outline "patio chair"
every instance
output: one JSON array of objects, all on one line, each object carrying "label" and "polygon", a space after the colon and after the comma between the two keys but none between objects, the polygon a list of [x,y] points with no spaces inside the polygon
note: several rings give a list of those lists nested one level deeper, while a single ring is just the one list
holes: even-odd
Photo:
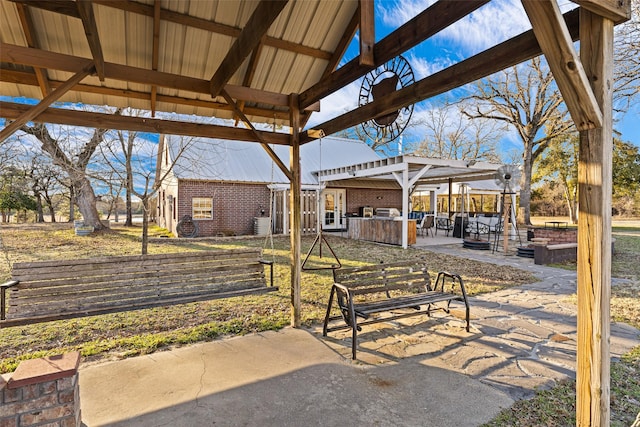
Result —
[{"label": "patio chair", "polygon": [[439,217],[435,219],[436,232],[436,236],[439,229],[440,230],[445,230],[446,234],[447,238],[449,234],[449,232],[453,230],[453,224],[449,218],[447,217]]},{"label": "patio chair", "polygon": [[421,235],[424,235],[426,230],[427,236],[430,230],[433,238],[433,231],[432,229],[434,225],[434,217],[431,215],[425,215],[417,226],[417,231],[421,233]]}]

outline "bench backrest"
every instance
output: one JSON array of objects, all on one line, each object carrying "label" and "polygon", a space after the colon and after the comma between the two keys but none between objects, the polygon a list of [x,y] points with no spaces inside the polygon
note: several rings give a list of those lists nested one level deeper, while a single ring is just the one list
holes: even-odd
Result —
[{"label": "bench backrest", "polygon": [[426,261],[422,260],[415,260],[384,264],[372,265],[359,267],[345,268],[334,270],[334,282],[342,285],[350,289],[354,295],[378,292],[387,292],[395,290],[413,290],[420,291],[431,290],[431,285],[430,276],[427,269]]},{"label": "bench backrest", "polygon": [[256,289],[266,287],[264,267],[260,262],[261,253],[259,249],[248,249],[110,257],[19,263],[13,265],[13,277],[19,284],[9,288],[7,318],[36,318],[40,321],[94,314],[133,309],[231,296]]}]

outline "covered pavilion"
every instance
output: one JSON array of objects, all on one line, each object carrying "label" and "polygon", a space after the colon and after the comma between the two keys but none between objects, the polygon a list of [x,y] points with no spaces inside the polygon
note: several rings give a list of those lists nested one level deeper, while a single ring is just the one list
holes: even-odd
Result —
[{"label": "covered pavilion", "polygon": [[[630,18],[630,0],[573,0],[579,7],[562,15],[556,0],[521,0],[533,28],[399,90],[392,90],[351,111],[308,129],[309,116],[320,108],[319,101],[464,18],[491,0],[438,1],[381,40],[375,40],[375,1],[311,1],[263,0],[213,1],[54,1],[0,0],[0,95],[41,99],[36,105],[0,101],[0,115],[9,120],[0,133],[0,143],[29,121],[148,132],[247,140],[261,144],[291,182],[291,324],[300,326],[300,146],[324,134],[329,135],[372,119],[389,117],[401,109],[544,54],[580,135],[579,195],[577,415],[577,425],[609,425],[609,322],[611,195],[613,26]],[[232,118],[244,122],[245,128],[78,111],[51,106],[57,101],[150,110],[153,115],[163,112]],[[337,68],[357,31],[360,45],[360,56]],[[273,122],[287,126],[290,132],[270,132],[256,129],[254,123]],[[278,159],[268,144],[290,146],[289,166]],[[572,42],[581,40],[578,54]]]}]

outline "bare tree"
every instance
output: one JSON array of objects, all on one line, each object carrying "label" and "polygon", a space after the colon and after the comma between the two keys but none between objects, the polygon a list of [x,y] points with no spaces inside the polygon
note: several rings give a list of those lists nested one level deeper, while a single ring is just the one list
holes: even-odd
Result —
[{"label": "bare tree", "polygon": [[81,147],[77,153],[65,153],[61,141],[53,137],[44,124],[36,124],[32,126],[25,125],[20,129],[27,134],[35,137],[41,142],[43,151],[49,154],[54,164],[60,167],[69,177],[72,189],[75,193],[75,200],[86,224],[90,225],[99,230],[105,228],[100,219],[96,206],[96,197],[87,172],[87,168],[90,160],[103,139],[106,129],[95,129],[92,135]]},{"label": "bare tree", "polygon": [[[206,168],[206,165],[202,165],[197,161],[201,156],[197,153],[188,153],[194,138],[181,137],[177,148],[171,155],[173,162],[163,167],[152,167],[163,156],[159,156],[166,148],[164,144],[164,137],[160,136],[159,143],[153,144],[147,140],[140,138],[138,132],[122,132],[118,131],[110,141],[101,148],[101,152],[104,158],[104,162],[111,170],[114,182],[119,182],[126,188],[130,195],[139,199],[143,207],[142,236],[142,244],[141,253],[146,254],[148,250],[148,228],[150,212],[152,208],[151,203],[162,184],[172,172],[173,166],[178,159],[184,156],[188,156],[194,169]],[[125,111],[125,114],[142,114],[137,111]]]},{"label": "bare tree", "polygon": [[572,126],[572,122],[565,120],[567,113],[560,93],[555,85],[551,71],[543,63],[539,57],[524,65],[501,72],[478,83],[474,92],[467,100],[476,102],[463,111],[471,119],[492,119],[502,122],[515,129],[523,145],[522,163],[523,167],[520,195],[520,217],[524,223],[530,225],[531,180],[533,164],[554,138],[568,131],[568,126]]},{"label": "bare tree", "polygon": [[640,95],[640,1],[634,1],[631,3],[632,9],[631,20],[617,27],[614,42],[614,100],[618,110],[626,110],[630,105],[634,99]]},{"label": "bare tree", "polygon": [[417,121],[426,129],[425,137],[415,150],[415,154],[426,157],[462,160],[476,160],[498,162],[500,158],[497,152],[497,143],[501,137],[504,127],[500,128],[495,121],[478,119],[471,120],[461,112],[466,108],[464,104],[451,104],[447,102],[427,111],[423,118]]},{"label": "bare tree", "polygon": [[540,157],[536,163],[534,170],[533,180],[545,182],[552,186],[559,186],[568,210],[570,221],[575,224],[577,223],[578,195],[578,157],[579,145],[578,136],[576,133],[559,136]]}]

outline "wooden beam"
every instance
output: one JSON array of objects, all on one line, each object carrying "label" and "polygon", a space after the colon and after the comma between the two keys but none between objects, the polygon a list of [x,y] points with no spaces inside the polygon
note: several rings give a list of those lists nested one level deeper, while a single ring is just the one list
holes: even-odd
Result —
[{"label": "wooden beam", "polygon": [[607,18],[618,24],[627,21],[631,18],[631,0],[571,0],[574,2],[597,15]]},{"label": "wooden beam", "polygon": [[[195,78],[106,62],[105,67],[105,77],[111,79],[165,87],[197,93],[209,94],[209,81]],[[86,58],[56,53],[43,50],[8,44],[0,42],[0,62],[4,62],[65,71],[73,72],[86,63]],[[265,91],[233,85],[226,85],[225,90],[235,99],[283,107],[289,107],[288,96],[278,93]],[[317,108],[317,104],[310,107]]]},{"label": "wooden beam", "polygon": [[[374,101],[314,127],[323,130],[325,134],[330,135],[356,125],[372,118],[391,113],[409,105],[440,94],[488,76],[504,69],[518,64],[541,54],[541,49],[532,31],[528,31],[485,51],[429,76],[413,84]],[[578,10],[573,10],[564,14],[572,39],[578,39]],[[313,139],[303,133],[300,140],[303,144]]]},{"label": "wooden beam", "polygon": [[[462,0],[460,1],[438,1],[424,11],[377,43],[374,48],[375,67],[381,65],[431,37],[440,31],[471,13],[482,5],[486,4],[490,0]],[[359,58],[355,58],[299,95],[301,111],[308,106],[335,92],[366,74],[372,67],[364,67],[359,64]]]},{"label": "wooden beam", "polygon": [[582,8],[580,15],[580,52],[584,67],[603,115],[603,124],[601,128],[580,131],[578,178],[579,209],[577,275],[577,357],[576,380],[576,423],[577,427],[609,426],[610,422],[610,342],[611,239],[612,156],[613,148],[612,119],[613,57],[613,21]]},{"label": "wooden beam", "polygon": [[7,138],[26,123],[34,119],[74,86],[87,76],[95,71],[93,64],[89,64],[70,78],[67,82],[45,97],[36,105],[24,112],[11,123],[6,126],[0,133],[0,142],[4,141]]},{"label": "wooden beam", "polygon": [[[71,91],[77,92],[90,93],[113,96],[144,100],[150,100],[150,94],[146,92],[112,88],[83,84],[77,84]],[[157,94],[157,102],[172,103],[189,106],[232,111],[232,107],[225,103],[199,99]],[[34,74],[22,71],[4,69],[0,69],[0,81],[33,86],[38,86],[38,82]],[[288,108],[276,110],[244,106],[244,112],[248,115],[280,120],[284,121],[289,119]],[[51,88],[55,89],[64,83],[56,80],[51,80],[50,83]]]},{"label": "wooden beam", "polygon": [[291,252],[290,256],[291,266],[291,327],[298,328],[301,324],[301,222],[301,177],[299,120],[300,116],[298,108],[299,102],[296,95],[292,93],[290,105],[290,126],[292,130],[290,138],[290,168],[293,178],[290,182],[290,238]]},{"label": "wooden beam", "polygon": [[223,88],[221,94],[225,99],[229,105],[233,106],[235,112],[244,122],[251,130],[254,134],[272,160],[291,182],[293,180],[293,176],[291,172],[266,142],[262,139],[261,135],[249,120],[240,109],[235,102]]},{"label": "wooden beam", "polygon": [[374,5],[373,0],[359,0],[360,20],[359,29],[360,27],[360,46],[359,65],[371,66],[372,68],[375,64],[374,56],[375,36],[375,28]]},{"label": "wooden beam", "polygon": [[[170,22],[220,34],[235,38],[239,36],[242,30],[238,28],[204,19],[183,14],[165,9],[161,9],[161,20]],[[327,60],[331,59],[332,53],[318,49],[270,36],[264,37],[264,45],[320,59]],[[151,17],[153,14],[153,7],[141,3],[133,2],[127,2],[120,0],[96,0],[94,3],[118,9]],[[27,0],[20,0],[23,1],[31,1]]]},{"label": "wooden beam", "polygon": [[[16,6],[28,47],[36,48],[40,47],[34,36],[36,32],[30,10],[28,6],[18,3]],[[43,97],[47,96],[52,90],[48,80],[48,76],[45,69],[34,67],[34,71]]]},{"label": "wooden beam", "polygon": [[11,0],[12,2],[17,3],[21,3],[28,6],[41,9],[50,11],[56,13],[58,13],[76,18],[80,18],[78,8],[75,1],[69,0],[58,0],[54,1],[48,0]]},{"label": "wooden beam", "polygon": [[[159,133],[178,135],[215,138],[255,142],[259,142],[252,131],[248,129],[241,129],[225,126],[166,120],[154,119],[141,117],[115,116],[110,114],[92,113],[74,110],[47,108],[34,121],[45,123],[63,124],[75,126],[96,127],[118,130],[127,130],[140,132]],[[2,116],[10,120],[17,118],[32,107],[28,105],[4,102],[0,101],[0,109]],[[290,141],[289,135],[285,134],[259,131],[263,140],[270,144],[283,145],[289,145]]]},{"label": "wooden beam", "polygon": [[[153,30],[152,62],[152,71],[158,71],[159,53],[159,43],[160,21],[160,15],[161,5],[160,0],[155,0],[154,3]],[[152,117],[155,117],[156,110],[157,92],[157,86],[153,85],[151,88],[151,97],[150,102]]]},{"label": "wooden beam", "polygon": [[93,8],[92,2],[88,0],[81,1],[77,1],[76,5],[78,9],[78,13],[81,19],[92,56],[94,60],[95,68],[100,81],[104,81],[104,57],[99,36]]},{"label": "wooden beam", "polygon": [[[321,79],[323,79],[335,70],[346,52],[358,28],[360,19],[359,16],[359,10],[356,10],[353,15],[338,44],[322,75]],[[311,117],[311,113],[308,109],[301,117],[301,128],[304,128]]]},{"label": "wooden beam", "polygon": [[266,34],[272,24],[277,18],[288,2],[288,0],[261,0],[246,24],[243,30],[227,53],[224,59],[211,79],[210,86],[210,92],[213,97],[216,97],[242,64],[249,54],[257,47],[261,40]]},{"label": "wooden beam", "polygon": [[602,126],[602,114],[589,83],[580,59],[573,46],[572,40],[559,8],[555,0],[522,0],[523,6],[528,16],[539,44],[544,54],[572,118],[578,130],[594,129]]},{"label": "wooden beam", "polygon": [[[258,62],[262,52],[263,44],[259,43],[257,47],[253,51],[246,70],[242,86],[246,87],[250,87],[254,77]],[[245,101],[240,100],[237,105],[240,111],[244,111]],[[237,122],[238,118],[236,118],[236,126]]]}]

